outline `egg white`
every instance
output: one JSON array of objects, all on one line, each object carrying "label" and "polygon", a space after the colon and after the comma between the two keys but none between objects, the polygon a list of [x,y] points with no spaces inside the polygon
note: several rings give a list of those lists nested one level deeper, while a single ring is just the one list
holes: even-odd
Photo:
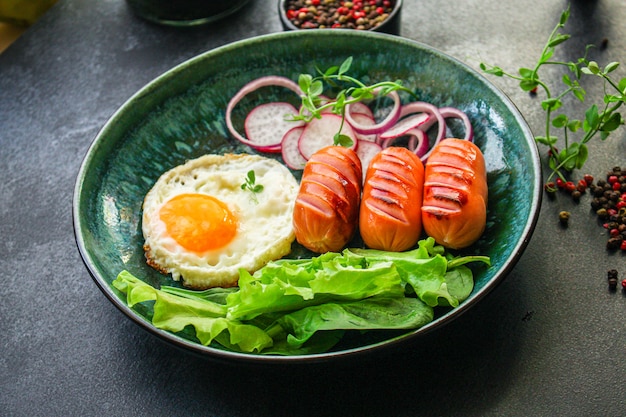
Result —
[{"label": "egg white", "polygon": [[[252,273],[271,260],[280,258],[289,253],[295,237],[292,222],[293,208],[299,185],[292,173],[278,161],[256,155],[238,154],[206,155],[176,167],[162,175],[147,194],[143,203],[142,228],[145,241],[144,248],[148,264],[165,273],[171,274],[174,280],[182,280],[185,286],[196,289],[203,289],[219,286],[225,287],[237,284],[240,267]],[[186,249],[180,245],[168,234],[165,223],[160,219],[159,212],[162,206],[174,196],[188,193],[199,193],[213,196],[226,204],[231,212],[238,218],[237,234],[232,241],[221,248],[198,253]],[[263,185],[263,191],[256,193],[242,189],[250,170],[254,171],[257,184]]]}]

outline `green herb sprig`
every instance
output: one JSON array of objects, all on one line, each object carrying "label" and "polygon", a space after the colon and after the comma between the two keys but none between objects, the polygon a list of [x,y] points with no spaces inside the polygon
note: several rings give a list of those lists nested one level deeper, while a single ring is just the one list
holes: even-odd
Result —
[{"label": "green herb sprig", "polygon": [[250,191],[252,193],[252,197],[253,201],[258,202],[256,194],[262,192],[265,187],[261,184],[256,184],[256,176],[254,170],[247,171],[247,173],[245,182],[241,184],[241,189]]},{"label": "green herb sprig", "polygon": [[[518,74],[509,73],[497,66],[489,66],[480,62],[480,68],[487,73],[499,77],[505,76],[519,81],[520,88],[524,91],[536,93],[539,88],[545,93],[545,98],[541,102],[541,106],[545,113],[545,134],[535,136],[536,143],[547,146],[549,167],[552,171],[546,182],[546,189],[554,192],[552,179],[556,176],[565,182],[567,173],[583,167],[588,158],[588,149],[586,144],[597,135],[604,141],[611,133],[624,124],[624,119],[619,110],[626,102],[626,77],[616,82],[610,74],[618,68],[620,62],[611,62],[602,68],[598,63],[587,59],[587,53],[594,45],[587,45],[584,56],[575,61],[565,62],[551,60],[557,46],[568,40],[571,36],[560,32],[568,20],[570,13],[569,8],[562,12],[559,22],[551,33],[534,68],[519,68]],[[582,118],[569,117],[562,108],[565,97],[572,95],[581,102],[585,102],[588,96],[580,81],[586,76],[598,76],[604,81],[604,95],[601,103],[592,105],[587,108]],[[545,66],[561,66],[568,70],[562,77],[563,90],[557,93],[540,77],[539,72]],[[556,146],[559,138],[551,129],[561,130],[565,146],[559,151]],[[578,133],[578,141],[570,136]]]},{"label": "green herb sprig", "polygon": [[[299,113],[294,119],[307,122],[315,118],[321,118],[321,113],[329,109],[334,113],[343,117],[339,132],[334,136],[334,145],[352,146],[352,139],[340,133],[345,121],[345,109],[347,105],[354,103],[373,99],[378,96],[385,96],[394,91],[404,91],[416,96],[411,90],[403,86],[401,80],[380,82],[370,85],[366,85],[359,80],[348,74],[353,61],[353,57],[349,57],[339,66],[333,66],[324,71],[317,69],[319,75],[315,77],[309,74],[300,74],[298,81],[299,86],[302,91],[302,105]],[[323,95],[327,87],[340,88],[336,95],[334,100],[329,100]]]}]

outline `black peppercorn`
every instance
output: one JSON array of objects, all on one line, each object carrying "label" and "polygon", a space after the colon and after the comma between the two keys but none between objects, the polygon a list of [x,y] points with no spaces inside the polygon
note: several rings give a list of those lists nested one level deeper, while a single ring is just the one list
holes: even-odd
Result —
[{"label": "black peppercorn", "polygon": [[608,239],[606,245],[607,250],[616,250],[620,248],[622,240],[621,237],[619,237],[615,236]]}]

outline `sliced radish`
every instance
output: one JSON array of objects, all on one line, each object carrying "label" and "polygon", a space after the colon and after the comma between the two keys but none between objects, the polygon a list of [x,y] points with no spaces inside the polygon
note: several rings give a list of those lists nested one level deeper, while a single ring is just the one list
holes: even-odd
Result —
[{"label": "sliced radish", "polygon": [[289,103],[283,102],[272,102],[259,105],[252,110],[247,116],[244,123],[244,127],[249,144],[256,148],[263,148],[279,146],[285,133],[294,127],[300,126],[305,122],[301,121],[288,120],[289,118],[295,116],[297,112],[296,108]]},{"label": "sliced radish", "polygon": [[358,140],[356,151],[357,155],[361,161],[362,167],[363,176],[363,180],[365,180],[366,172],[373,157],[381,151],[382,147],[377,143],[366,140]]},{"label": "sliced radish", "polygon": [[305,127],[300,125],[299,127],[295,127],[289,130],[284,136],[281,143],[281,151],[283,160],[288,167],[295,170],[303,170],[307,161],[300,152],[299,147],[299,139]]},{"label": "sliced radish", "polygon": [[270,146],[260,146],[248,145],[257,151],[259,152],[266,153],[280,153],[281,151],[281,145],[279,144],[280,145]]},{"label": "sliced radish", "polygon": [[351,138],[353,142],[352,149],[356,148],[357,143],[355,134],[351,127],[346,123],[342,123],[342,117],[331,113],[323,113],[320,118],[314,118],[306,125],[299,139],[298,145],[300,152],[305,159],[309,159],[316,151],[323,148],[334,144],[334,137],[338,132]]},{"label": "sliced radish", "polygon": [[[238,140],[247,145],[252,146],[263,146],[256,143],[245,137],[235,129],[232,120],[232,112],[239,102],[248,94],[255,91],[260,88],[265,87],[274,86],[287,88],[299,96],[303,93],[302,92],[297,83],[285,77],[279,76],[264,76],[256,79],[246,84],[232,97],[227,106],[225,116],[226,125],[231,134]],[[296,125],[291,125],[292,127]]]},{"label": "sliced radish", "polygon": [[450,107],[443,107],[439,109],[439,110],[443,118],[456,118],[461,119],[464,125],[465,131],[464,139],[466,140],[473,141],[473,128],[469,119],[466,113],[456,108]]},{"label": "sliced radish", "polygon": [[400,116],[401,104],[400,98],[397,92],[393,91],[387,95],[393,100],[393,106],[385,118],[381,121],[373,125],[364,125],[357,122],[354,118],[349,105],[347,108],[345,114],[346,121],[351,125],[355,132],[367,134],[378,134],[385,131],[395,124]]}]

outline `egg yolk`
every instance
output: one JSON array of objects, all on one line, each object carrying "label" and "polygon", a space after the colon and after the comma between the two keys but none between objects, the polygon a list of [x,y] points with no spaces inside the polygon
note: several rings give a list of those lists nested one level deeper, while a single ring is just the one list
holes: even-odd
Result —
[{"label": "egg yolk", "polygon": [[222,248],[235,238],[237,230],[237,219],[228,208],[226,204],[214,197],[202,194],[182,194],[172,198],[163,205],[159,212],[160,219],[165,223],[168,234],[180,245],[189,251],[202,252]]}]

